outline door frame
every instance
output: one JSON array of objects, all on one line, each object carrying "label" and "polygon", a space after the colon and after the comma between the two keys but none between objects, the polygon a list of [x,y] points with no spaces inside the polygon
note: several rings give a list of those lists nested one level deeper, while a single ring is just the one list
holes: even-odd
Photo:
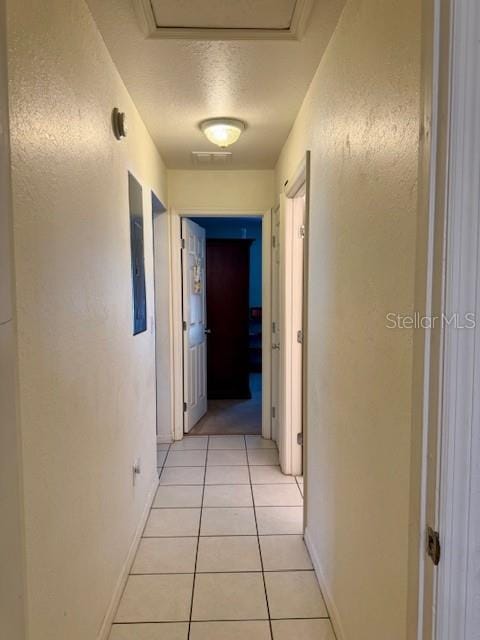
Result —
[{"label": "door frame", "polygon": [[171,299],[172,355],[173,380],[172,391],[172,435],[174,440],[180,440],[184,437],[183,414],[183,334],[182,326],[183,316],[182,308],[181,235],[181,219],[195,217],[254,217],[261,218],[262,224],[262,436],[267,439],[271,439],[271,274],[270,266],[271,256],[271,210],[263,212],[239,209],[219,209],[215,208],[203,209],[179,209],[169,208],[170,236],[171,287],[172,293]]},{"label": "door frame", "polygon": [[[427,316],[438,308],[449,318],[457,312],[461,323],[466,313],[477,312],[477,323],[475,329],[460,329],[445,325],[437,335],[429,329],[419,341],[416,357],[423,363],[423,382],[421,396],[421,459],[419,521],[417,546],[418,569],[417,640],[466,640],[473,637],[475,598],[480,596],[480,586],[477,574],[480,566],[480,551],[475,542],[475,528],[480,521],[480,476],[474,462],[480,458],[480,397],[475,388],[480,374],[480,327],[478,322],[480,294],[480,67],[478,60],[478,35],[480,31],[480,7],[477,0],[430,0],[426,24],[431,23],[431,37],[425,41],[432,51],[424,57],[424,115],[420,173],[420,214],[425,203],[427,221],[425,225],[426,268],[417,278],[417,286],[424,289],[424,304],[420,308]],[[441,549],[440,564],[432,570],[431,559],[426,555],[425,532],[427,524],[439,530]]]},{"label": "door frame", "polygon": [[[280,378],[279,382],[281,403],[279,426],[277,437],[279,448],[282,471],[287,474],[298,475],[305,472],[307,397],[307,381],[308,297],[308,229],[310,152],[307,151],[296,171],[285,184],[283,192],[280,196],[280,301]],[[304,197],[304,232],[301,261],[301,267],[303,271],[302,284],[302,308],[301,327],[293,324],[295,307],[293,301],[292,279],[299,266],[298,262],[299,256],[298,251],[295,247],[295,234],[299,232],[293,220],[296,197]],[[302,360],[301,364],[302,380],[300,407],[303,442],[301,460],[296,460],[295,450],[298,446],[297,441],[297,432],[291,419],[285,424],[286,416],[295,413],[293,394],[295,386],[291,366],[297,339],[297,330],[302,331],[303,336],[301,346]]]},{"label": "door frame", "polygon": [[280,324],[281,320],[280,281],[281,264],[280,253],[280,241],[281,237],[280,224],[280,204],[278,204],[272,209],[271,216],[271,233],[272,237],[271,248],[271,318],[272,322],[271,327],[271,430],[271,438],[278,442],[280,419],[280,352],[279,354],[281,330]]},{"label": "door frame", "polygon": [[[157,263],[158,253],[158,248],[157,246],[162,238],[162,231],[159,227],[161,216],[167,213],[167,208],[158,196],[153,188],[150,189],[152,236],[153,285],[154,297],[153,304],[154,314],[153,312],[154,333],[155,357],[155,388],[156,390],[155,397],[156,433],[157,443],[162,439],[162,434],[159,433],[159,427],[162,417],[159,413],[160,406],[161,384],[158,373],[162,354],[160,348],[160,342],[158,338],[160,329],[159,324],[159,315],[157,306],[160,301],[162,289],[166,289],[164,281],[161,278],[161,274]],[[167,224],[165,229],[169,230]]]}]

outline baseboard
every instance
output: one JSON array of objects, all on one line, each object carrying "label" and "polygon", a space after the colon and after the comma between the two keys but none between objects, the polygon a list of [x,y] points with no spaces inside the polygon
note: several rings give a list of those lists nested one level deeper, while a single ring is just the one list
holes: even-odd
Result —
[{"label": "baseboard", "polygon": [[157,444],[171,444],[172,442],[172,438],[165,435],[157,435],[156,440],[157,438]]},{"label": "baseboard", "polygon": [[311,538],[308,528],[305,529],[304,537],[305,543],[309,552],[314,568],[326,605],[337,640],[346,640],[346,636],[344,631],[338,611],[331,593],[327,585],[321,566],[318,554]]},{"label": "baseboard", "polygon": [[140,520],[138,525],[115,587],[114,592],[101,627],[96,640],[108,640],[111,627],[131,569],[137,550],[151,507],[158,485],[159,480],[157,474],[155,473]]}]

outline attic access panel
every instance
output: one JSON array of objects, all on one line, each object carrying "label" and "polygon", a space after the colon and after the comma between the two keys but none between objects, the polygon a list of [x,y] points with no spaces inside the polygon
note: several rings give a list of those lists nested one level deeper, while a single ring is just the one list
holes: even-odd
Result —
[{"label": "attic access panel", "polygon": [[212,40],[270,39],[289,40],[302,38],[314,0],[132,0],[141,27],[147,37],[160,38],[201,40],[205,39]]}]

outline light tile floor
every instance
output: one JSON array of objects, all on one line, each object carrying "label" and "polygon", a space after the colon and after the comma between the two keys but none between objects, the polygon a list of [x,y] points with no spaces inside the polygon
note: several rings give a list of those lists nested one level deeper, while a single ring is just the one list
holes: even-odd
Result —
[{"label": "light tile floor", "polygon": [[278,465],[278,453],[274,444],[257,436],[190,436],[172,445],[158,445],[158,458],[160,483],[111,631],[110,640],[303,640],[336,640],[302,535],[303,504],[303,479],[283,476]]}]

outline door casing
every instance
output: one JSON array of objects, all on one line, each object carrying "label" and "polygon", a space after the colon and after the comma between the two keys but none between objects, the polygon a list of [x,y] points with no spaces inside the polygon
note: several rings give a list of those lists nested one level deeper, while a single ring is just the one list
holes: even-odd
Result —
[{"label": "door casing", "polygon": [[280,346],[281,334],[280,325],[281,321],[280,304],[280,244],[281,240],[280,227],[280,207],[278,204],[272,211],[272,242],[271,265],[271,284],[272,288],[271,297],[272,319],[271,384],[271,419],[272,439],[277,441],[279,433],[280,407]]},{"label": "door casing", "polygon": [[[480,7],[477,0],[429,0],[425,4],[422,95],[423,117],[421,132],[419,211],[416,294],[417,310],[427,316],[451,318],[454,313],[462,323],[467,313],[476,313],[476,328],[458,329],[441,322],[437,329],[419,332],[414,351],[412,472],[420,468],[419,479],[412,475],[412,501],[411,580],[409,586],[409,636],[422,640],[471,640],[478,631],[478,600],[480,596],[478,530],[480,519],[480,478],[477,461],[480,457],[480,397],[478,393],[478,378],[480,374],[480,197],[480,78],[478,58],[478,39],[480,31]],[[440,564],[435,568],[426,553],[426,525],[439,530],[441,549]]]},{"label": "door casing", "polygon": [[183,392],[183,371],[182,288],[181,279],[182,275],[181,264],[181,219],[185,217],[260,217],[262,221],[262,436],[267,439],[271,439],[271,267],[271,209],[265,212],[253,211],[246,211],[242,209],[179,209],[169,208],[170,241],[171,287],[172,292],[170,309],[172,333],[171,347],[172,377],[172,438],[179,441],[184,437]]},{"label": "door casing", "polygon": [[280,262],[280,373],[279,378],[280,390],[279,394],[280,410],[278,436],[277,440],[282,471],[286,474],[299,475],[303,474],[302,445],[298,438],[303,436],[303,420],[305,412],[303,405],[304,373],[303,362],[305,333],[304,322],[305,313],[303,308],[305,287],[304,260],[304,246],[307,240],[305,236],[306,184],[303,180],[294,190],[290,190],[280,196]]}]

